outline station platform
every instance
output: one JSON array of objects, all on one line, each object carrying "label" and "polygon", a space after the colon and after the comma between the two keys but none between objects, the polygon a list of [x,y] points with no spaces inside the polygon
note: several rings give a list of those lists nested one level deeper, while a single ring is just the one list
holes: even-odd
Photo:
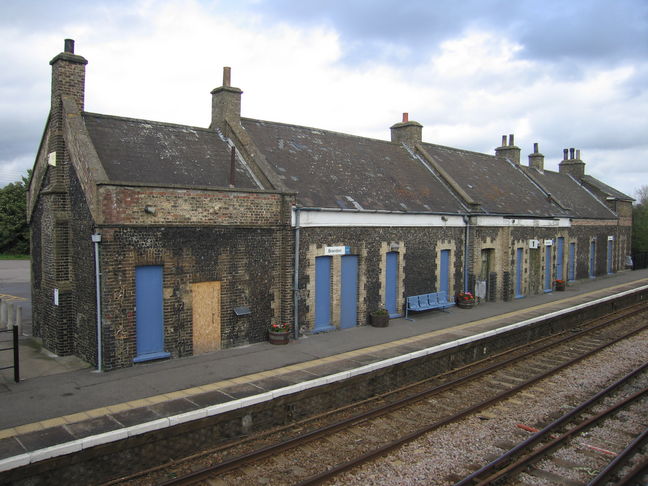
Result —
[{"label": "station platform", "polygon": [[[130,368],[101,373],[89,368],[68,371],[64,365],[59,373],[34,376],[16,384],[4,377],[0,384],[0,471],[7,470],[162,428],[243,407],[394,364],[422,352],[431,353],[461,341],[476,340],[482,335],[513,325],[520,325],[545,315],[648,285],[648,270],[639,270],[571,283],[564,292],[554,292],[503,302],[480,304],[471,309],[450,308],[450,312],[432,311],[412,314],[414,321],[393,318],[385,329],[366,326],[303,337],[284,346],[262,343],[185,358],[140,364]],[[21,361],[21,368],[48,370],[47,359],[54,364],[58,358],[39,353]],[[37,366],[29,360],[40,360]]]}]

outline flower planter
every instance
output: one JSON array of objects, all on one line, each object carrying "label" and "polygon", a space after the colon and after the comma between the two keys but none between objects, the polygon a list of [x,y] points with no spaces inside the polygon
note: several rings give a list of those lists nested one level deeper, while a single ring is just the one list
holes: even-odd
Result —
[{"label": "flower planter", "polygon": [[289,332],[285,331],[279,332],[269,331],[269,343],[277,345],[284,345],[289,343]]},{"label": "flower planter", "polygon": [[457,305],[459,308],[468,309],[473,308],[475,304],[475,301],[473,300],[467,300],[465,301],[457,301]]},{"label": "flower planter", "polygon": [[566,284],[564,283],[566,282],[560,282],[556,281],[555,284],[555,290],[558,291],[565,291]]},{"label": "flower planter", "polygon": [[389,315],[387,314],[371,314],[370,317],[370,322],[373,327],[387,327],[389,323]]}]

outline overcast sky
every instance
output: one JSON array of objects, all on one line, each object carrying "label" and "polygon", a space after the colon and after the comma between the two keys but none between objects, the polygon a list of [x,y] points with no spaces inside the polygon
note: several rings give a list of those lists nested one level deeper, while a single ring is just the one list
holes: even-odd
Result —
[{"label": "overcast sky", "polygon": [[525,164],[535,141],[545,155],[545,168],[556,171],[564,148],[580,148],[586,172],[632,196],[640,186],[648,184],[648,0],[343,0],[244,0],[228,1],[170,0],[83,1],[0,0],[0,53],[6,67],[0,70],[0,186],[18,179],[32,166],[49,109],[50,60],[62,50],[65,37],[76,40],[76,53],[86,58],[86,111],[207,127],[210,121],[211,90],[222,83],[222,66],[232,67],[232,84],[243,90],[242,116],[310,126],[388,140],[390,125],[400,121],[403,111],[422,124],[424,141],[493,154],[503,134],[514,134]]}]

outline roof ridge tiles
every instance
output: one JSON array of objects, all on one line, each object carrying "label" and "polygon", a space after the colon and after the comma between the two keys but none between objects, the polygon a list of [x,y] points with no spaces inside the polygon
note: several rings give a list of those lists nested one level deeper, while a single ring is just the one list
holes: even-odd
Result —
[{"label": "roof ridge tiles", "polygon": [[123,116],[111,115],[93,112],[83,111],[82,116],[87,116],[132,122],[152,124],[170,127],[188,128],[190,129],[202,131],[208,133],[218,134],[217,130],[206,127],[202,127],[191,125],[177,123],[165,122],[140,118],[136,118]]},{"label": "roof ridge tiles", "polygon": [[369,140],[371,141],[385,143],[391,145],[400,145],[389,140],[376,138],[360,135],[351,134],[334,130],[290,123],[289,123],[258,119],[246,117],[241,117],[241,121],[253,122],[257,122],[265,124],[279,125],[285,127],[290,127],[302,129],[320,131],[335,135],[352,138]]}]

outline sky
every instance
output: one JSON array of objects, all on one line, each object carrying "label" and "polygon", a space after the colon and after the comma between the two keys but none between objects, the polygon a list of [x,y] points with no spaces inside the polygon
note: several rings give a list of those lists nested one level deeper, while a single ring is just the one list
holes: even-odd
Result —
[{"label": "sky", "polygon": [[301,125],[388,140],[390,126],[401,121],[403,112],[423,125],[423,141],[491,154],[505,134],[514,134],[525,164],[537,141],[547,170],[558,170],[564,147],[580,149],[587,173],[633,197],[648,180],[648,0],[342,0],[71,0],[0,0],[0,55],[6,67],[0,70],[0,187],[17,180],[33,166],[50,104],[50,60],[63,50],[64,38],[75,39],[75,53],[87,58],[85,110],[92,112],[205,127],[210,124],[211,90],[221,85],[223,65],[232,68],[232,85],[243,89],[242,116]]}]

